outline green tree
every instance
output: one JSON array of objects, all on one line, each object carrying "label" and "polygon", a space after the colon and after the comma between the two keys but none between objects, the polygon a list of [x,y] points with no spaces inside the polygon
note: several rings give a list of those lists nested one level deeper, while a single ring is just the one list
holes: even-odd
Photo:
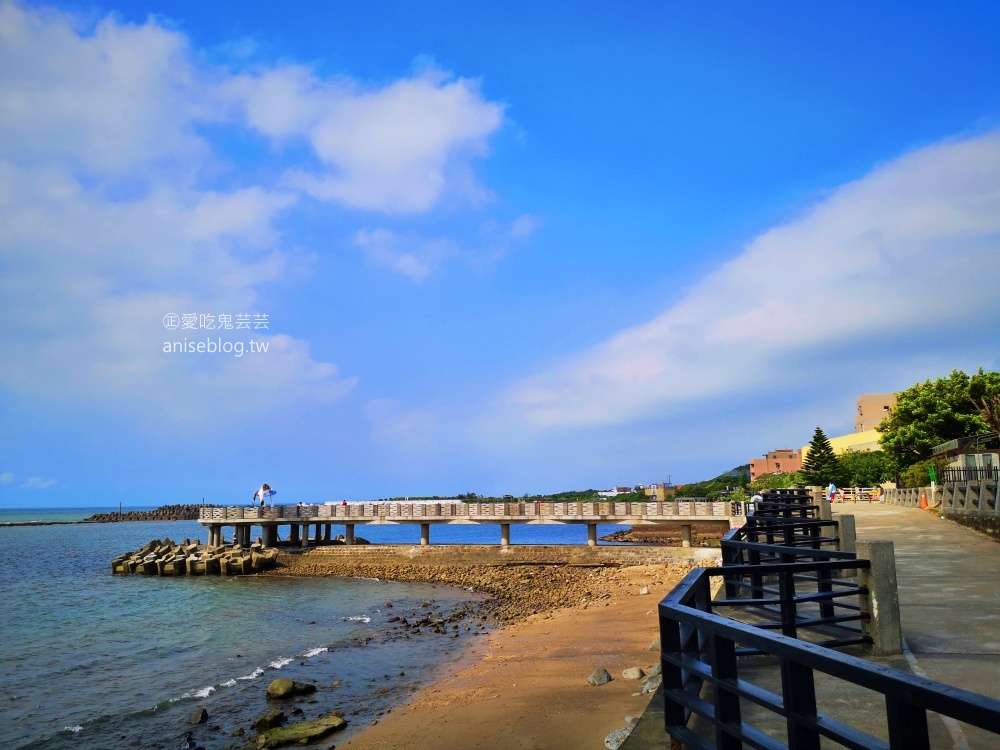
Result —
[{"label": "green tree", "polygon": [[755,492],[771,489],[776,489],[796,487],[801,486],[801,479],[798,473],[784,472],[778,472],[764,475],[749,483],[749,489]]},{"label": "green tree", "polygon": [[894,473],[889,457],[884,451],[857,451],[849,450],[838,457],[843,473],[843,479],[845,486],[854,487],[873,487],[892,478]]},{"label": "green tree", "polygon": [[1000,373],[994,372],[985,372],[980,368],[970,379],[969,386],[969,396],[971,401],[981,417],[986,423],[991,431],[1000,433]]},{"label": "green tree", "polygon": [[929,468],[934,466],[939,483],[943,472],[949,461],[941,456],[934,457],[915,463],[902,472],[900,480],[900,484],[905,487],[925,487],[930,485]]},{"label": "green tree", "polygon": [[[897,394],[897,402],[890,414],[876,429],[881,433],[880,444],[888,457],[893,471],[897,473],[916,462],[930,457],[934,446],[949,440],[987,431],[989,425],[980,412],[980,407],[974,399],[971,391],[972,379],[962,371],[954,370],[948,377],[917,384]],[[988,407],[995,392],[993,380],[987,376],[996,374],[979,372],[976,393]]]},{"label": "green tree", "polygon": [[804,484],[808,486],[824,486],[831,482],[838,484],[843,483],[842,469],[839,461],[822,429],[817,426],[800,474]]}]

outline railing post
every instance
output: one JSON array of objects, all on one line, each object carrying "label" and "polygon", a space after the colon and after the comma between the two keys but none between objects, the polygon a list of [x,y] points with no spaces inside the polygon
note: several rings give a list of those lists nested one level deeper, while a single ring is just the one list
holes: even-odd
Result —
[{"label": "railing post", "polygon": [[796,719],[800,717],[815,720],[817,716],[815,689],[812,669],[786,659],[781,659],[781,670],[782,695],[786,712],[786,722],[789,750],[820,750],[820,735],[816,730],[802,725]]},{"label": "railing post", "polygon": [[859,570],[859,584],[868,590],[867,596],[862,597],[861,610],[870,616],[862,629],[872,640],[872,644],[866,648],[874,656],[888,656],[902,653],[901,628],[893,543],[889,540],[863,540],[857,543],[858,559],[868,559],[870,568]]},{"label": "railing post", "polygon": [[669,732],[671,727],[686,727],[686,713],[683,705],[671,699],[671,694],[681,692],[684,686],[683,681],[683,672],[681,667],[667,661],[665,655],[669,653],[677,656],[681,656],[681,642],[680,623],[665,616],[661,613],[659,617],[660,623],[661,651],[662,687],[664,705],[665,729]]},{"label": "railing post", "polygon": [[838,550],[844,552],[856,552],[856,531],[855,516],[850,514],[837,514],[836,518],[838,526]]},{"label": "railing post", "polygon": [[885,698],[890,747],[894,750],[930,750],[929,734],[926,711],[919,707],[901,700],[895,696],[886,694]]},{"label": "railing post", "polygon": [[797,638],[797,617],[793,573],[787,572],[778,574],[781,621],[783,635],[793,638]]},{"label": "railing post", "polygon": [[723,687],[723,680],[738,680],[738,669],[734,641],[712,634],[709,638],[709,654],[713,676],[717,681],[713,688],[714,698],[715,747],[719,750],[740,750],[743,746],[741,740],[724,731],[723,725],[737,725],[741,723],[740,697]]}]

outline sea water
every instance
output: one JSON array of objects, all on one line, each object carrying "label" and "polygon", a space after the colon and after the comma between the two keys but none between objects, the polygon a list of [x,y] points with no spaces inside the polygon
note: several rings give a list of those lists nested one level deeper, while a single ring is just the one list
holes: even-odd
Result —
[{"label": "sea water", "polygon": [[[476,639],[460,625],[460,639],[433,634],[405,637],[388,620],[434,610],[444,614],[461,609],[479,595],[451,587],[344,578],[114,576],[110,572],[110,560],[155,538],[207,540],[207,531],[197,523],[180,521],[14,527],[0,528],[0,600],[3,604],[0,646],[0,748],[181,748],[192,731],[194,742],[210,750],[244,742],[233,735],[269,709],[264,688],[279,676],[316,683],[317,693],[295,702],[307,720],[334,710],[345,711],[351,734],[358,731],[380,713],[400,704]],[[513,528],[513,543],[586,543],[583,526],[535,526]],[[434,526],[431,532],[434,543],[498,543],[499,527],[466,525],[461,527]],[[37,511],[0,510],[0,521],[68,521],[111,508]],[[361,526],[357,534],[377,543],[419,543],[419,526]],[[206,707],[210,720],[201,726],[187,724],[191,712]]]}]

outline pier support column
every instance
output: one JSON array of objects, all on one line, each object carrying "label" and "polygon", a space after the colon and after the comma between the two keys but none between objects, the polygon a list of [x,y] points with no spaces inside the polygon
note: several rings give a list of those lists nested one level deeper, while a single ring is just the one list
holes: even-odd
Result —
[{"label": "pier support column", "polygon": [[510,523],[503,523],[500,525],[501,535],[501,546],[505,547],[510,545]]},{"label": "pier support column", "polygon": [[293,545],[299,544],[299,526],[296,524],[290,524],[289,543]]},{"label": "pier support column", "polygon": [[274,547],[276,542],[276,527],[272,525],[266,525],[262,527],[262,543],[265,548]]},{"label": "pier support column", "polygon": [[354,545],[355,535],[355,528],[354,524],[345,524],[345,544],[350,545]]},{"label": "pier support column", "polygon": [[307,548],[309,543],[309,524],[307,523],[302,525],[301,534],[301,544],[302,548]]},{"label": "pier support column", "polygon": [[430,526],[429,522],[420,524],[421,530],[421,535],[420,544],[424,546],[429,545],[429,538],[430,534],[429,532]]},{"label": "pier support column", "polygon": [[587,527],[588,542],[588,546],[595,547],[597,546],[597,524],[588,524]]},{"label": "pier support column", "polygon": [[681,528],[682,534],[682,547],[689,548],[692,546],[692,524],[683,524]]},{"label": "pier support column", "polygon": [[323,541],[329,543],[332,538],[332,524],[324,524],[324,528]]}]

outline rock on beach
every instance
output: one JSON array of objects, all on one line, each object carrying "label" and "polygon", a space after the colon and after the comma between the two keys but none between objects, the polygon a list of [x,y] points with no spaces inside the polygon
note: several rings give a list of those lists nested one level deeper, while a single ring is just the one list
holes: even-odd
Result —
[{"label": "rock on beach", "polygon": [[588,683],[593,686],[599,686],[610,682],[612,678],[609,672],[605,668],[601,668],[594,671],[588,678]]}]

